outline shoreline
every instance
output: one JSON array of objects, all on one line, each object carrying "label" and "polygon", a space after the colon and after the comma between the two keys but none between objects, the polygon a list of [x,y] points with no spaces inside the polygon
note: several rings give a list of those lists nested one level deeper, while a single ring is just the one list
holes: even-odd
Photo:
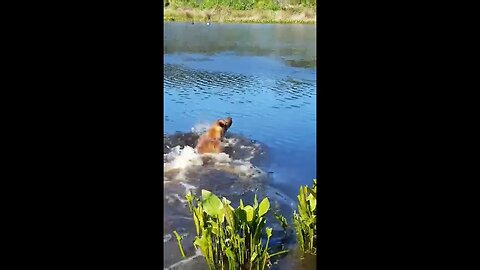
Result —
[{"label": "shoreline", "polygon": [[207,10],[203,10],[196,8],[164,8],[164,22],[183,22],[206,23],[210,21],[212,23],[248,23],[271,24],[316,24],[316,10],[312,8],[295,7],[292,8],[274,11],[270,10],[253,9],[251,10],[234,10],[227,8],[219,8]]}]

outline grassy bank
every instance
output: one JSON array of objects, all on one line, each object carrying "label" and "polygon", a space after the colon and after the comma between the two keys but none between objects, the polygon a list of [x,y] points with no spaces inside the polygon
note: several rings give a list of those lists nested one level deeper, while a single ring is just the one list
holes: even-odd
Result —
[{"label": "grassy bank", "polygon": [[316,23],[316,6],[297,5],[277,6],[270,7],[260,6],[253,6],[242,9],[234,8],[236,7],[220,6],[209,7],[194,5],[185,5],[181,6],[177,4],[164,7],[164,21],[173,21],[201,23],[213,22],[228,23],[295,23],[312,24]]}]

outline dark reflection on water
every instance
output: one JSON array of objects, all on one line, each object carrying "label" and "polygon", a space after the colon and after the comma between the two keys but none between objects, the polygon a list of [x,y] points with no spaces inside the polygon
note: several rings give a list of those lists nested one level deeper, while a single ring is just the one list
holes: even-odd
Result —
[{"label": "dark reflection on water", "polygon": [[[225,52],[233,52],[240,55],[261,56],[269,56],[281,58],[285,63],[294,67],[316,68],[316,46],[315,25],[289,25],[267,24],[213,24],[209,26],[203,24],[169,23],[165,23],[164,38],[164,54],[183,53],[195,53],[209,55]],[[203,58],[204,61],[209,58]]]},{"label": "dark reflection on water", "polygon": [[[165,255],[164,266],[168,267],[181,259],[175,239],[171,234],[174,229],[186,237],[183,241],[186,253],[191,256],[194,251],[192,244],[195,230],[187,208],[183,202],[187,187],[198,193],[202,187],[222,196],[226,196],[235,207],[241,197],[245,203],[252,204],[254,192],[261,198],[268,196],[273,209],[286,217],[291,225],[293,210],[296,206],[296,197],[300,185],[311,184],[316,175],[316,78],[315,25],[254,25],[216,24],[209,26],[199,24],[165,23],[164,70],[164,122],[166,135],[164,139],[164,152],[168,153],[177,145],[194,147],[198,136],[190,132],[192,127],[228,116],[233,117],[233,124],[225,137],[238,139],[239,143],[225,150],[230,157],[249,162],[264,173],[261,177],[244,179],[238,175],[210,166],[197,167],[187,172],[185,181],[172,180],[173,173],[166,174],[165,184],[164,239]],[[309,258],[299,261],[292,252],[272,269],[316,269]],[[286,245],[294,251],[294,233],[282,239],[283,231],[271,216],[268,224],[274,228],[272,243]],[[249,159],[249,155],[248,147],[254,147],[253,158]],[[200,266],[191,269],[204,269]]]}]

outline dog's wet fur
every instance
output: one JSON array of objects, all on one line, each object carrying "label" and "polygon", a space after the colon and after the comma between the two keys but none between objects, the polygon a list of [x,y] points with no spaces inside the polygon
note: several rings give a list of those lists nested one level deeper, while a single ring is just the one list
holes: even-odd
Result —
[{"label": "dog's wet fur", "polygon": [[208,153],[219,153],[223,152],[223,148],[221,140],[222,140],[226,132],[232,124],[232,117],[226,117],[228,118],[216,120],[203,135],[199,138],[198,143],[195,149],[196,149],[197,153],[201,154]]}]

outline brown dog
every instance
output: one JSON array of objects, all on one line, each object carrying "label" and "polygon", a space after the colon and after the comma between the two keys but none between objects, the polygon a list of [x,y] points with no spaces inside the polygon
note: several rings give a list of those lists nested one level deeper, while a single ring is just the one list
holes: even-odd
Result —
[{"label": "brown dog", "polygon": [[221,140],[228,129],[232,124],[232,120],[231,116],[226,118],[215,121],[205,134],[202,135],[199,139],[196,147],[197,153],[201,154],[208,153],[219,153],[223,151],[222,145],[221,144]]}]

